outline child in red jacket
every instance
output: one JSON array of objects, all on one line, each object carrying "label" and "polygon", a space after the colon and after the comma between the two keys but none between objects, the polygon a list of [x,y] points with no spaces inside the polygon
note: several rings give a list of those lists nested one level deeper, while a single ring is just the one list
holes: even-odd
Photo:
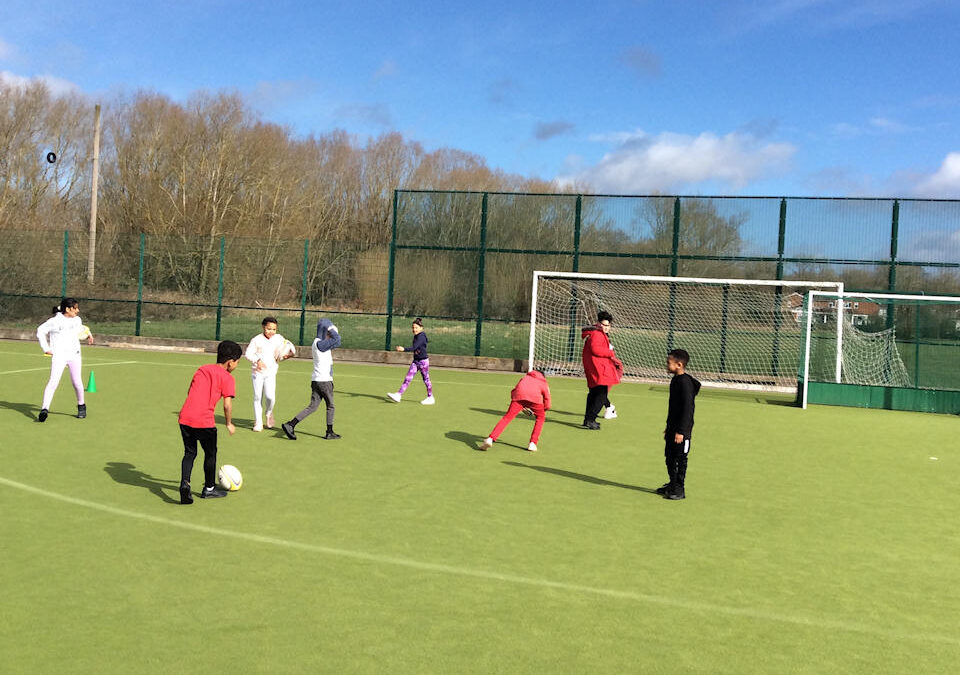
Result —
[{"label": "child in red jacket", "polygon": [[527,450],[533,452],[537,451],[537,444],[545,419],[545,411],[550,409],[550,390],[543,373],[538,370],[530,370],[517,384],[511,392],[511,402],[507,412],[500,420],[491,433],[481,444],[481,450],[488,450],[507,426],[517,415],[520,411],[526,408],[530,410],[535,417],[535,422]]}]

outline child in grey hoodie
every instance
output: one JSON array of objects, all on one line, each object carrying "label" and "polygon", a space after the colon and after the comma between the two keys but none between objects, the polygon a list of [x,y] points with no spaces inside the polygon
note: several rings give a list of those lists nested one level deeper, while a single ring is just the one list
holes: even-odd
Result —
[{"label": "child in grey hoodie", "polygon": [[341,338],[336,326],[328,318],[320,318],[317,324],[317,334],[312,344],[313,361],[314,365],[311,384],[311,397],[309,405],[280,427],[289,439],[296,440],[295,427],[319,408],[321,400],[325,402],[327,430],[324,438],[330,440],[342,437],[333,430],[335,408],[333,398],[333,365],[332,350],[340,346]]}]

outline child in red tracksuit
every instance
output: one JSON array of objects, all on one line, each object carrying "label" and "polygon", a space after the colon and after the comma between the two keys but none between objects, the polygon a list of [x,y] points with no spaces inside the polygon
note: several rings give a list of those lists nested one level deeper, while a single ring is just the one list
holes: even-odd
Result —
[{"label": "child in red tracksuit", "polygon": [[511,392],[511,402],[507,412],[500,420],[487,438],[482,442],[481,449],[486,450],[492,446],[502,432],[521,410],[527,408],[535,415],[535,422],[527,450],[533,452],[537,451],[537,444],[545,419],[545,411],[550,409],[550,390],[543,373],[538,370],[530,370],[517,384]]}]

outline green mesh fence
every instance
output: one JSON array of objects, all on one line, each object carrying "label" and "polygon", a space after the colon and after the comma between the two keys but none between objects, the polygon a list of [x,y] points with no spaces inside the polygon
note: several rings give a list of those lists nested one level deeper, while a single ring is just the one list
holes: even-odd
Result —
[{"label": "green mesh fence", "polygon": [[381,350],[407,338],[409,320],[419,315],[430,321],[433,352],[525,358],[532,272],[536,269],[614,274],[843,281],[848,290],[960,295],[960,201],[949,200],[624,196],[398,190],[395,194],[390,245],[372,246],[349,241],[203,236],[164,236],[99,232],[91,281],[89,240],[85,231],[4,230],[4,256],[0,264],[0,310],[9,325],[36,326],[63,292],[84,300],[84,314],[95,318],[100,332],[206,339],[254,335],[264,314],[277,315],[283,333],[295,341],[309,340],[318,311],[357,330],[357,343]]}]

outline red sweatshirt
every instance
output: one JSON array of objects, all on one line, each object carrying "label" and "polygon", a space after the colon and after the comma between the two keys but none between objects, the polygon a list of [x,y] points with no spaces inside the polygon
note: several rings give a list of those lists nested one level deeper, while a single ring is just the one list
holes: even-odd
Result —
[{"label": "red sweatshirt", "polygon": [[539,403],[542,399],[543,405],[545,410],[549,410],[551,405],[550,391],[544,375],[538,371],[530,371],[520,380],[511,392],[511,401],[525,401],[533,403]]}]

